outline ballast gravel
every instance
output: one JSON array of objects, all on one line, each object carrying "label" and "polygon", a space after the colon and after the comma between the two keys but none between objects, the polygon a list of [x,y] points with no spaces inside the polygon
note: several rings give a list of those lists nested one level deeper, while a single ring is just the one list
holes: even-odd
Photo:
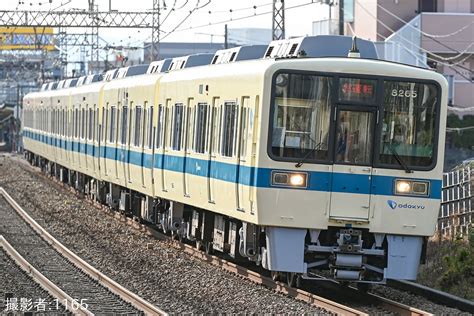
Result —
[{"label": "ballast gravel", "polygon": [[65,310],[65,308],[61,303],[53,297],[29,276],[26,272],[21,269],[11,257],[0,247],[0,315],[7,315],[17,313],[22,313],[32,312],[41,313],[45,315],[72,315],[72,313]]}]

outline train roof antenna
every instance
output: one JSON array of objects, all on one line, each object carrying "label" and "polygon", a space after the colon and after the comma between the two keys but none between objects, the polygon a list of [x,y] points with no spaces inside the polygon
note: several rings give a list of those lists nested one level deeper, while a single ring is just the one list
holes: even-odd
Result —
[{"label": "train roof antenna", "polygon": [[360,53],[357,47],[357,37],[355,36],[353,36],[352,41],[352,46],[348,54],[348,57],[351,58],[360,58]]}]

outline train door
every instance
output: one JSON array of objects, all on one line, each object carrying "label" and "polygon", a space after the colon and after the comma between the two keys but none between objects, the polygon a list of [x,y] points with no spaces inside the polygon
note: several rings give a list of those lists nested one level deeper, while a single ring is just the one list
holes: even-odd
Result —
[{"label": "train door", "polygon": [[247,147],[249,136],[248,120],[249,112],[249,97],[242,97],[238,134],[237,143],[237,174],[236,181],[237,189],[236,187],[237,197],[237,209],[245,212],[249,207],[249,185],[248,181],[250,174],[250,161],[247,160]]},{"label": "train door", "polygon": [[121,110],[121,116],[119,119],[120,130],[119,135],[120,133],[120,138],[118,141],[120,148],[120,160],[119,158],[120,163],[119,170],[120,176],[123,180],[124,183],[126,183],[127,169],[127,145],[129,141],[129,127],[130,121],[129,116],[131,115],[127,104],[125,103]]},{"label": "train door", "polygon": [[370,197],[372,173],[372,157],[375,126],[376,111],[367,107],[339,106],[335,111],[336,128],[334,142],[334,160],[331,191],[330,218],[336,218],[367,221],[369,217]]},{"label": "train door", "polygon": [[171,120],[170,116],[171,106],[171,99],[166,99],[166,105],[163,112],[163,134],[161,150],[161,180],[162,190],[166,192],[167,190],[165,173],[165,167],[166,155],[168,152],[167,146],[169,146],[169,136],[170,132],[169,128]]},{"label": "train door", "polygon": [[187,102],[184,132],[184,148],[183,171],[183,182],[184,180],[183,187],[184,195],[189,197],[189,175],[187,165],[187,158],[189,155],[191,149],[192,139],[193,124],[192,113],[192,109],[191,105],[194,98],[188,98],[188,102]]},{"label": "train door", "polygon": [[102,143],[102,148],[100,154],[101,159],[100,165],[103,166],[102,170],[101,175],[106,176],[108,175],[107,164],[107,134],[108,120],[109,104],[107,103],[102,109],[102,117],[100,129],[100,135]]},{"label": "train door", "polygon": [[139,147],[139,151],[140,159],[139,157],[140,167],[140,176],[141,186],[144,187],[145,185],[144,172],[145,174],[145,151],[144,153],[145,148],[146,138],[145,138],[147,126],[147,116],[148,112],[147,107],[147,101],[145,101],[141,112],[141,119],[140,117],[141,122],[139,123],[140,127],[139,133],[140,133]]},{"label": "train door", "polygon": [[146,157],[147,153],[145,152],[145,148],[152,148],[149,146],[151,134],[149,127],[152,117],[150,114],[152,115],[153,107],[149,107],[148,102],[146,101],[144,102],[143,115],[142,131],[141,154],[141,183],[142,187],[145,187],[145,181],[147,164],[146,163]]},{"label": "train door", "polygon": [[215,166],[216,162],[216,158],[219,150],[219,132],[220,120],[219,101],[219,97],[214,97],[210,114],[210,123],[209,142],[209,149],[208,172],[208,199],[210,203],[214,203],[215,177],[214,179],[213,173]]},{"label": "train door", "polygon": [[95,103],[94,107],[93,122],[93,132],[92,136],[93,142],[92,140],[93,146],[93,156],[94,170],[96,177],[99,177],[99,173],[100,169],[99,166],[100,160],[99,162],[100,148],[99,129],[98,125],[99,119],[99,111],[97,106]]}]

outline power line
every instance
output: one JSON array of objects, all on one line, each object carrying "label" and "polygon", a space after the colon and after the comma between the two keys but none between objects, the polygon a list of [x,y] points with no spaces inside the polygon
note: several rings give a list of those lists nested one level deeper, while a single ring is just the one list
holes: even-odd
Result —
[{"label": "power line", "polygon": [[456,31],[446,35],[441,36],[437,35],[439,36],[432,35],[422,31],[422,30],[413,26],[409,23],[396,15],[379,4],[377,4],[377,6],[387,13],[411,28],[425,36],[431,39],[437,43],[445,47],[458,53],[458,55],[450,57],[444,57],[440,56],[438,57],[444,60],[453,60],[467,53],[467,52],[474,44],[474,42],[471,42],[466,48],[463,52],[459,52],[459,51],[437,40],[436,37],[446,37],[451,36],[457,34],[461,31],[462,31],[471,25],[474,24],[474,21],[469,24],[468,24],[461,28]]},{"label": "power line", "polygon": [[[262,12],[236,18],[233,18],[211,23],[198,25],[196,26],[192,26],[184,28],[173,30],[175,32],[187,31],[188,30],[201,28],[206,27],[223,24],[236,21],[252,18],[258,16],[269,14],[270,14],[274,11],[265,11],[267,12]],[[306,6],[314,4],[319,4],[319,2],[315,2],[311,1],[312,2],[292,6],[284,8],[286,9],[284,10],[289,10]]]},{"label": "power line", "polygon": [[[443,62],[436,59],[430,58],[428,55],[427,58],[431,60],[447,66],[451,68],[461,76],[471,82],[473,82],[471,78],[467,77],[463,74],[455,69],[454,67],[456,67],[472,72],[470,69],[458,64],[454,65],[448,61],[448,63],[443,63]],[[393,33],[396,33],[396,31],[381,21],[376,17],[362,5],[359,0],[359,6],[368,14],[383,26],[387,29]],[[401,35],[400,38],[409,43],[422,51],[423,51],[433,56],[438,57],[442,57],[430,51],[425,49],[420,46],[413,43],[409,40],[405,38]],[[403,45],[407,50],[408,48],[400,42],[400,45]]]},{"label": "power line", "polygon": [[401,22],[417,31],[426,36],[432,38],[444,38],[452,36],[457,34],[463,31],[469,27],[473,24],[474,24],[474,21],[466,25],[451,33],[442,35],[432,34],[427,33],[409,24],[409,23],[398,16],[381,5],[377,3],[377,6],[390,15],[394,17]]}]

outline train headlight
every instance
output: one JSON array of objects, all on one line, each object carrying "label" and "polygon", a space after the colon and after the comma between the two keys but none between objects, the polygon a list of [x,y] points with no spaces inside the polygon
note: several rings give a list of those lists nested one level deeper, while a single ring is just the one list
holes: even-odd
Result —
[{"label": "train headlight", "polygon": [[290,184],[293,186],[305,186],[306,178],[304,174],[291,174],[290,177]]},{"label": "train headlight", "polygon": [[307,188],[307,181],[308,177],[307,173],[294,172],[276,171],[272,171],[272,186],[280,186],[300,188]]},{"label": "train headlight", "polygon": [[403,180],[396,180],[396,193],[401,194],[406,194],[410,193],[412,184],[411,181]]},{"label": "train headlight", "polygon": [[396,179],[395,182],[395,194],[400,195],[426,196],[428,196],[429,192],[429,181],[412,180],[400,179]]}]

